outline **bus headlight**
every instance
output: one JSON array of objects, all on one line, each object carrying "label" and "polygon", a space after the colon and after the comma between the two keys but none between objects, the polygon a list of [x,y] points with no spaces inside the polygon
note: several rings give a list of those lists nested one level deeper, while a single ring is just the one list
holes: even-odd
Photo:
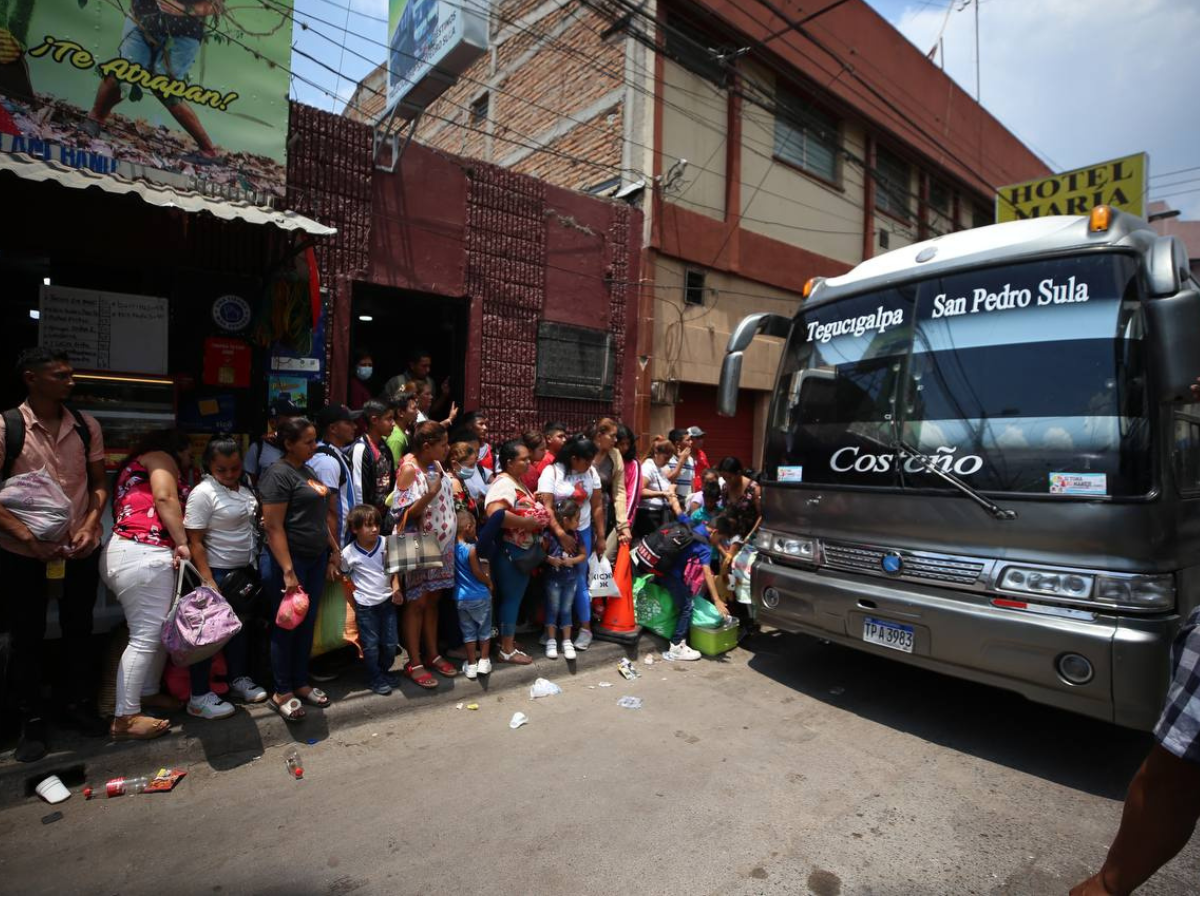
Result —
[{"label": "bus headlight", "polygon": [[1095,600],[1125,607],[1134,607],[1149,610],[1169,610],[1175,606],[1175,590],[1174,579],[1172,575],[1138,576],[1119,578],[1101,575],[1096,578]]},{"label": "bus headlight", "polygon": [[1069,600],[1084,600],[1092,598],[1093,576],[1067,572],[1041,570],[1027,567],[1009,566],[1003,571],[999,584],[999,589],[1019,593],[1030,593],[1058,597]]},{"label": "bus headlight", "polygon": [[760,529],[756,535],[754,541],[756,548],[762,551],[805,562],[817,562],[817,541],[812,538],[786,535]]}]

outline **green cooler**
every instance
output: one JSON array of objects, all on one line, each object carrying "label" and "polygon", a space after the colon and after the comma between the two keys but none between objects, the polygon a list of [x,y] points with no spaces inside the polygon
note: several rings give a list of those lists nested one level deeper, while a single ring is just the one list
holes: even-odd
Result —
[{"label": "green cooler", "polygon": [[735,621],[733,625],[714,627],[704,627],[692,625],[690,629],[689,640],[690,646],[706,656],[716,657],[731,650],[737,646],[739,624]]}]

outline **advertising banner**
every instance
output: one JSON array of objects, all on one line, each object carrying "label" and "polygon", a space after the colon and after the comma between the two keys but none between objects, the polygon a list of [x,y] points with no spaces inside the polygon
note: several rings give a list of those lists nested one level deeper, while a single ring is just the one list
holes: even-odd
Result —
[{"label": "advertising banner", "polygon": [[292,0],[0,0],[0,151],[26,154],[77,168],[149,180],[267,206],[283,196],[286,178],[285,154],[289,111],[288,95],[292,26]]},{"label": "advertising banner", "polygon": [[389,0],[389,35],[387,113],[395,110],[402,118],[410,118],[438,97],[453,81],[488,49],[488,1],[482,0]]},{"label": "advertising banner", "polygon": [[1056,215],[1087,215],[1096,205],[1108,205],[1141,217],[1145,217],[1148,165],[1148,158],[1145,152],[1058,174],[999,188],[996,203],[996,221],[1002,222]]}]

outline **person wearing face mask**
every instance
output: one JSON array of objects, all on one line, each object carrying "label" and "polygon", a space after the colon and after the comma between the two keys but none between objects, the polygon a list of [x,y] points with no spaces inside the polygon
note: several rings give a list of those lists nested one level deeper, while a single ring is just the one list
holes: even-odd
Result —
[{"label": "person wearing face mask", "polygon": [[[221,593],[224,580],[239,569],[247,568],[257,561],[257,531],[258,503],[254,494],[243,482],[243,464],[239,444],[230,435],[218,435],[209,440],[204,452],[203,461],[207,474],[189,495],[183,522],[194,564],[205,584]],[[247,704],[266,701],[268,694],[247,675],[247,634],[243,628],[222,648],[232,697]],[[235,713],[235,707],[210,690],[210,677],[213,657],[190,665],[191,697],[186,710],[192,716],[207,719],[225,718]]]},{"label": "person wearing face mask", "polygon": [[478,521],[480,509],[479,498],[468,489],[467,484],[478,474],[476,466],[478,451],[474,444],[464,441],[459,441],[450,445],[448,459],[454,503],[454,510],[456,515],[460,512],[467,512]]},{"label": "person wearing face mask", "polygon": [[374,397],[375,393],[370,386],[374,371],[372,354],[367,349],[361,349],[356,353],[354,375],[350,380],[348,399],[350,408],[356,410],[362,409],[366,402]]}]

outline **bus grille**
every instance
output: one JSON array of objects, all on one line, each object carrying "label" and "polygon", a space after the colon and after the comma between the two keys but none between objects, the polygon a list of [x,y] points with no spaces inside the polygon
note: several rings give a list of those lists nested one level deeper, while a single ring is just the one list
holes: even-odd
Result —
[{"label": "bus grille", "polygon": [[972,585],[978,582],[987,565],[986,561],[977,559],[947,557],[936,555],[859,546],[823,543],[824,562],[828,567],[879,575],[885,575],[881,560],[889,553],[895,553],[903,559],[903,565],[899,574],[891,577],[900,580],[928,581],[951,584]]}]

